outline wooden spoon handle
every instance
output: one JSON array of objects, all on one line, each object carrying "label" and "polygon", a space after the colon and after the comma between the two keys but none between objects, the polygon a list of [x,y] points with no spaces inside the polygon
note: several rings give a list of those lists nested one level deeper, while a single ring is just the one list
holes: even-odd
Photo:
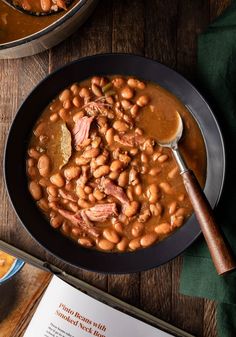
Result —
[{"label": "wooden spoon handle", "polygon": [[228,248],[220,230],[214,219],[213,212],[211,207],[195,176],[192,171],[189,170],[181,173],[185,187],[193,207],[195,214],[200,226],[206,241],[214,264],[216,268],[218,274],[221,275],[236,268],[236,264],[232,255],[229,248]]}]

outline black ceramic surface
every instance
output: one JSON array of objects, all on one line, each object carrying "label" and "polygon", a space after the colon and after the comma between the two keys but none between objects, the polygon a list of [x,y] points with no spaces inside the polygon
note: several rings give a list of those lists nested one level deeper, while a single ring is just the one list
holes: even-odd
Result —
[{"label": "black ceramic surface", "polygon": [[25,161],[28,142],[33,126],[43,110],[58,93],[73,82],[78,82],[90,76],[111,74],[132,75],[146,80],[155,82],[177,96],[189,110],[198,123],[203,135],[207,152],[207,177],[204,191],[212,207],[216,205],[219,199],[223,185],[225,165],[224,147],[220,130],[211,110],[199,92],[186,80],[176,72],[159,63],[143,57],[124,54],[103,54],[84,58],[69,64],[45,78],[31,93],[26,99],[20,108],[11,126],[5,151],[5,178],[8,191],[12,204],[21,222],[33,237],[45,248],[58,257],[75,266],[94,271],[112,273],[123,273],[140,271],[156,267],[167,262],[181,253],[198,237],[201,232],[194,215],[179,229],[167,238],[151,247],[134,252],[122,253],[107,253],[89,249],[80,246],[53,229],[37,208],[28,191],[25,169]]}]

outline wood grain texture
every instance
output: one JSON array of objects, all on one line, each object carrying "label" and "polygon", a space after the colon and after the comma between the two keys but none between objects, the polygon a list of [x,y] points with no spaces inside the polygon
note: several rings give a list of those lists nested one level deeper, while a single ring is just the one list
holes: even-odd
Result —
[{"label": "wood grain texture", "polygon": [[186,1],[182,0],[179,0],[178,20],[177,35],[177,70],[189,79],[194,80],[196,72],[197,48],[197,36],[206,28],[209,21],[209,2],[204,0],[197,0],[199,1],[191,0]]},{"label": "wood grain texture", "polygon": [[[210,21],[216,18],[229,4],[230,0],[165,0],[139,0],[102,0],[99,4],[94,13],[83,26],[68,39],[52,49],[38,55],[20,60],[0,61],[0,161],[2,162],[3,150],[9,126],[16,112],[18,106],[31,90],[45,75],[70,61],[89,55],[106,52],[125,52],[148,56],[175,69],[195,82],[197,51],[197,35],[204,30]],[[19,224],[9,203],[4,186],[2,167],[0,167],[0,237],[5,240],[33,254],[59,266],[74,275],[118,297],[176,325],[200,337],[216,337],[215,304],[210,301],[179,295],[179,279],[182,262],[182,258],[178,257],[171,262],[154,270],[128,275],[113,275],[109,276],[85,271],[65,265],[64,263],[53,257],[38,245]],[[0,330],[0,337],[22,337],[22,331],[17,335],[2,335]],[[18,303],[14,297],[11,303]]]},{"label": "wood grain texture", "polygon": [[203,337],[215,337],[217,336],[216,329],[216,306],[214,302],[209,300],[204,299],[204,310],[203,329]]}]

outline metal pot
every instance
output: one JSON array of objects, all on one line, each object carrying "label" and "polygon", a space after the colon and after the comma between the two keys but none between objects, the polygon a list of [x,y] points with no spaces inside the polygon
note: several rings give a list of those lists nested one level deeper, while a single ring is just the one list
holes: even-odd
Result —
[{"label": "metal pot", "polygon": [[92,12],[96,5],[99,0],[80,0],[77,4],[64,15],[54,22],[45,28],[31,35],[25,37],[21,39],[2,44],[0,44],[0,59],[6,59],[19,58],[33,55],[43,51],[52,47],[59,43],[65,39],[75,31],[78,27],[84,23],[84,22]]}]

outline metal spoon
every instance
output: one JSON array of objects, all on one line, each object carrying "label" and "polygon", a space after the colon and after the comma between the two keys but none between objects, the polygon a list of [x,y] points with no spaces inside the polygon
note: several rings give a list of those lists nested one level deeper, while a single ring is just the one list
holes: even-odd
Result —
[{"label": "metal spoon", "polygon": [[160,146],[170,148],[177,163],[187,192],[195,213],[197,219],[208,246],[212,259],[218,274],[221,275],[236,268],[235,262],[230,250],[227,246],[219,227],[215,222],[212,209],[194,174],[187,166],[178,149],[178,143],[181,139],[184,127],[182,119],[179,113],[177,111],[178,125],[176,133],[171,139],[158,142]]},{"label": "metal spoon", "polygon": [[[54,14],[58,14],[59,13],[63,10],[65,10],[66,9],[60,8],[58,6],[58,10],[52,10],[43,12],[37,12],[25,9],[12,0],[0,0],[13,9],[24,14],[40,17],[41,16],[46,16]],[[67,7],[74,1],[72,0],[66,0],[65,3]]]}]

